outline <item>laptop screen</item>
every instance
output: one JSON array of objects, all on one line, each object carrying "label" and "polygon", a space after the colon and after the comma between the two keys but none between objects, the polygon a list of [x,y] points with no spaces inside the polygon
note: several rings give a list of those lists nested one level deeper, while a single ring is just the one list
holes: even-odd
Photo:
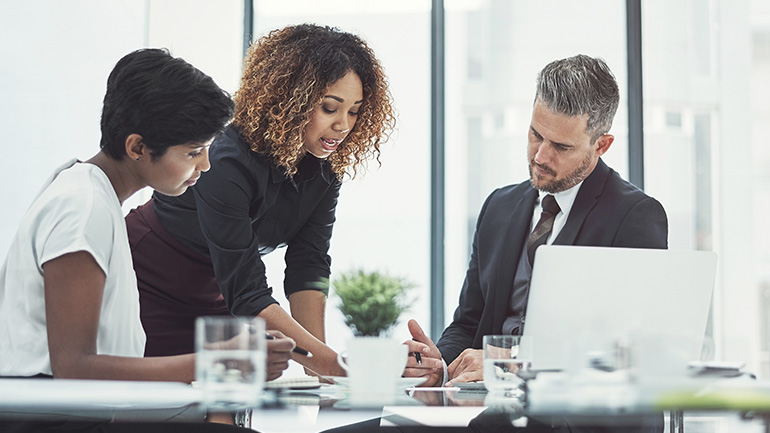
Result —
[{"label": "laptop screen", "polygon": [[665,250],[571,246],[543,246],[538,248],[531,281],[523,335],[530,342],[521,348],[520,357],[529,357],[533,369],[571,369],[584,367],[594,354],[624,345],[679,340],[683,344],[673,343],[679,352],[674,357],[685,363],[699,359],[711,303],[717,260],[716,253],[703,251]]}]

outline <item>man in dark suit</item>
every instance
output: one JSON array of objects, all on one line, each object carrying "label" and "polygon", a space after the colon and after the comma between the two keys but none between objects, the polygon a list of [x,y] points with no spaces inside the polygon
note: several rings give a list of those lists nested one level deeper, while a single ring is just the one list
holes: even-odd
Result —
[{"label": "man in dark suit", "polygon": [[[495,190],[483,205],[478,219],[469,266],[453,321],[445,330],[437,344],[433,344],[414,320],[409,325],[414,341],[408,342],[411,351],[420,353],[420,357],[410,356],[405,376],[429,376],[425,386],[482,380],[482,336],[492,334],[519,334],[524,325],[529,282],[534,258],[528,244],[533,243],[531,232],[539,232],[545,244],[667,249],[667,217],[660,203],[623,179],[600,159],[615,139],[609,132],[618,105],[619,93],[615,78],[603,60],[579,55],[550,63],[538,75],[536,94],[528,137],[529,181]],[[547,229],[541,229],[537,220],[542,217],[550,217]]]}]

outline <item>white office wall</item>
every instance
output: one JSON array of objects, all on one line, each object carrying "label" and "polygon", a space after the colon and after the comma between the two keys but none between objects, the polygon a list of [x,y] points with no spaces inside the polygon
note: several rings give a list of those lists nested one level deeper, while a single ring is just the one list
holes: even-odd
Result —
[{"label": "white office wall", "polygon": [[0,258],[5,256],[16,228],[31,200],[52,170],[70,158],[87,158],[98,152],[101,105],[108,74],[117,60],[129,51],[144,45],[145,2],[105,2],[98,0],[57,1],[47,0],[12,0],[0,2],[0,14],[3,24],[0,28],[0,129],[3,138],[1,146],[4,163],[0,175],[3,208],[0,212]]},{"label": "white office wall", "polygon": [[243,18],[244,0],[148,0],[146,27],[148,47],[166,47],[175,55],[183,58],[214,78],[218,85],[233,94],[239,86],[243,51]]},{"label": "white office wall", "polygon": [[[0,213],[0,257],[4,258],[18,224],[31,201],[50,172],[70,158],[88,159],[99,151],[101,106],[107,78],[115,63],[126,54],[141,47],[168,47],[173,55],[182,57],[213,77],[221,86],[230,91],[237,89],[241,69],[243,2],[239,0],[129,0],[113,2],[93,0],[5,0],[0,3],[0,14],[3,24],[0,28],[0,127],[4,141],[0,145],[5,162],[0,173],[3,209]],[[142,191],[123,206],[129,208],[146,200],[149,191]]]}]

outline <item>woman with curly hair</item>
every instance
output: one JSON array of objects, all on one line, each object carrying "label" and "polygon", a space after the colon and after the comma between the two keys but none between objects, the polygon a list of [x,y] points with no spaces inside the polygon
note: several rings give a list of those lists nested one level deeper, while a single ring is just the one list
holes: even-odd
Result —
[{"label": "woman with curly hair", "polygon": [[[370,158],[377,157],[395,122],[387,81],[381,65],[370,48],[361,38],[334,28],[304,24],[273,31],[253,44],[247,56],[240,89],[235,94],[236,113],[233,121],[210,148],[211,167],[190,190],[177,198],[155,193],[150,201],[126,216],[140,293],[142,323],[147,334],[146,356],[164,356],[193,350],[194,318],[204,315],[257,315],[265,319],[269,329],[278,329],[312,353],[311,357],[295,354],[295,360],[321,375],[343,375],[334,351],[325,345],[325,309],[331,260],[328,254],[339,190],[344,175],[354,176]],[[291,315],[281,308],[271,294],[261,256],[286,245],[284,289],[290,304]]]}]

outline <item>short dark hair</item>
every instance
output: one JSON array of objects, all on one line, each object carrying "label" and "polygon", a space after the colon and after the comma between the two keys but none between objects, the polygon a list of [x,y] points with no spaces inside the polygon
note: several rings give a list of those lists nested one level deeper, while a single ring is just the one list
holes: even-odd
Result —
[{"label": "short dark hair", "polygon": [[229,94],[220,88],[213,79],[182,59],[172,57],[166,49],[139,49],[118,60],[108,79],[101,120],[101,149],[112,158],[119,160],[126,156],[125,141],[130,134],[136,133],[143,137],[143,142],[149,149],[153,159],[162,156],[168,147],[181,144],[204,142],[221,133],[233,115],[234,104]]},{"label": "short dark hair", "polygon": [[580,116],[588,113],[588,118],[586,131],[594,140],[610,130],[619,102],[619,91],[617,83],[613,74],[603,59],[580,54],[575,56],[551,62],[537,75],[537,91],[535,101],[540,100],[551,110],[571,116]]}]

